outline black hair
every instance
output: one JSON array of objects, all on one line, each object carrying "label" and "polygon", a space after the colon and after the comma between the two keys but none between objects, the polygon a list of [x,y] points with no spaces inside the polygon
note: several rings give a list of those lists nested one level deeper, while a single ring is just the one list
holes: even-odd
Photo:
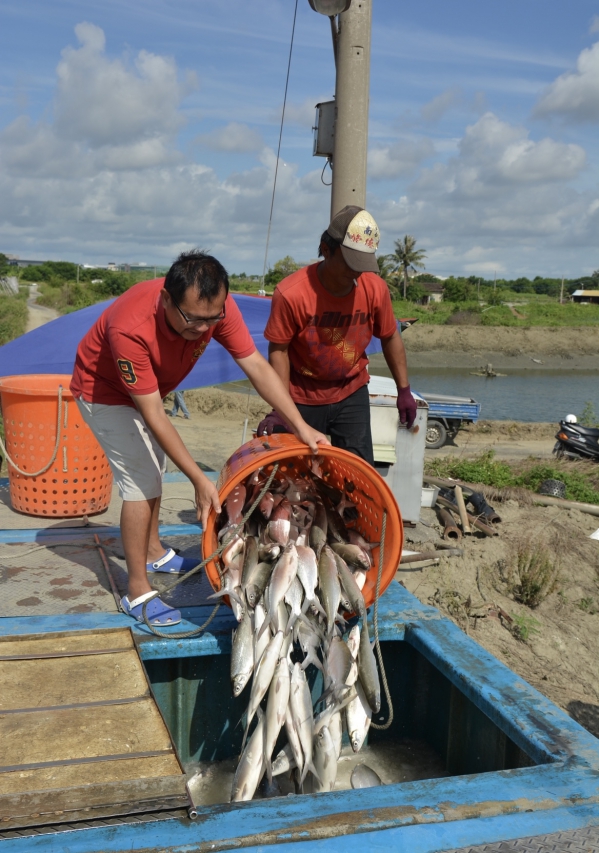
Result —
[{"label": "black hair", "polygon": [[318,253],[318,257],[323,257],[322,248],[323,243],[329,248],[331,255],[334,255],[336,249],[340,246],[340,242],[336,240],[325,230],[321,236],[319,244]]},{"label": "black hair", "polygon": [[212,300],[218,296],[224,287],[226,294],[229,290],[229,281],[227,272],[221,263],[214,257],[199,249],[195,249],[180,254],[167,273],[164,284],[164,288],[177,303],[181,302],[188,288],[195,287],[197,295],[200,299]]}]

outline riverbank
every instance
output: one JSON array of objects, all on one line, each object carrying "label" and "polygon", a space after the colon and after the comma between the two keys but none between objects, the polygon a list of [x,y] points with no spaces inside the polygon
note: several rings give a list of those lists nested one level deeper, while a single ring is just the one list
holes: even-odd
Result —
[{"label": "riverbank", "polygon": [[[404,331],[402,335],[410,366],[414,368],[426,368],[449,367],[474,369],[489,363],[497,370],[577,370],[599,371],[599,327],[533,327],[528,329],[505,327],[479,326],[442,326],[415,324]],[[370,359],[374,369],[381,356],[375,356]]]}]

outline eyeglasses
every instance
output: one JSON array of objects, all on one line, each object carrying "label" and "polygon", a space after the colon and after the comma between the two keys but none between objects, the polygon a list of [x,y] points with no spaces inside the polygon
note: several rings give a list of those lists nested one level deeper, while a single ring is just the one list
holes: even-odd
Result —
[{"label": "eyeglasses", "polygon": [[222,312],[218,316],[208,317],[190,317],[185,313],[171,296],[171,300],[185,321],[189,325],[205,325],[210,326],[214,325],[226,317],[226,311],[225,304],[223,304]]}]

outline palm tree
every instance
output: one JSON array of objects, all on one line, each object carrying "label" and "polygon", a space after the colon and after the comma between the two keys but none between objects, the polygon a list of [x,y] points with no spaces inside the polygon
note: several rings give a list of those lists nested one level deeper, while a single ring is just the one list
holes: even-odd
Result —
[{"label": "palm tree", "polygon": [[379,275],[387,284],[392,299],[397,299],[399,296],[399,292],[396,285],[397,277],[394,271],[396,265],[394,255],[379,255],[377,258],[377,262],[379,269]]},{"label": "palm tree", "polygon": [[408,284],[408,271],[410,268],[415,271],[418,269],[426,269],[422,259],[426,257],[426,251],[422,249],[415,249],[416,239],[410,235],[405,235],[403,239],[399,239],[395,241],[395,252],[388,256],[393,261],[395,270],[403,272],[403,298],[406,299],[407,288]]}]

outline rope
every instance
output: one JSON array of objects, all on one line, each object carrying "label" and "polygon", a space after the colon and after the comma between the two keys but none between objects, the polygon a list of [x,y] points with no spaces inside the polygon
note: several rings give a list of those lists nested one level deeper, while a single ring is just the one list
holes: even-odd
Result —
[{"label": "rope", "polygon": [[[268,490],[279,468],[279,463],[276,463],[265,484],[245,515],[227,537],[225,541],[209,556],[197,566],[170,585],[162,592],[169,592],[192,576],[196,574],[211,561],[220,556],[230,542],[244,526]],[[144,601],[142,609],[142,617],[145,624],[152,633],[161,638],[168,639],[183,639],[195,636],[205,631],[216,615],[222,603],[217,603],[207,620],[198,628],[186,632],[174,633],[160,631],[157,627],[150,624],[147,615],[147,607],[151,601],[162,593],[156,591],[154,595]],[[222,587],[223,574],[217,562],[216,565]]]},{"label": "rope", "polygon": [[291,62],[298,5],[298,0],[295,0],[295,5],[292,30],[285,87],[278,145],[272,195],[267,235],[261,287],[264,290],[264,282],[265,278],[273,212],[276,187],[279,163],[284,120],[287,96]]},{"label": "rope", "polygon": [[371,728],[378,730],[387,730],[391,725],[394,718],[394,711],[380,647],[378,632],[378,607],[384,555],[384,545],[386,529],[387,512],[385,510],[383,514],[381,537],[381,541],[379,553],[379,564],[374,605],[374,615],[373,619],[374,623],[375,648],[377,653],[378,661],[386,699],[388,704],[389,712],[388,720],[382,724],[376,724],[371,721]]},{"label": "rope", "polygon": [[[1,437],[0,438],[0,448],[3,452],[7,460],[16,471],[23,476],[28,477],[36,477],[42,474],[49,469],[57,457],[60,440],[62,408],[62,395],[63,387],[59,384],[58,391],[58,409],[56,435],[56,442],[53,454],[50,460],[45,467],[41,468],[38,472],[33,473],[22,470],[11,458]],[[66,448],[64,448],[64,465],[66,465]],[[63,471],[67,471],[67,467],[63,467]]]}]

